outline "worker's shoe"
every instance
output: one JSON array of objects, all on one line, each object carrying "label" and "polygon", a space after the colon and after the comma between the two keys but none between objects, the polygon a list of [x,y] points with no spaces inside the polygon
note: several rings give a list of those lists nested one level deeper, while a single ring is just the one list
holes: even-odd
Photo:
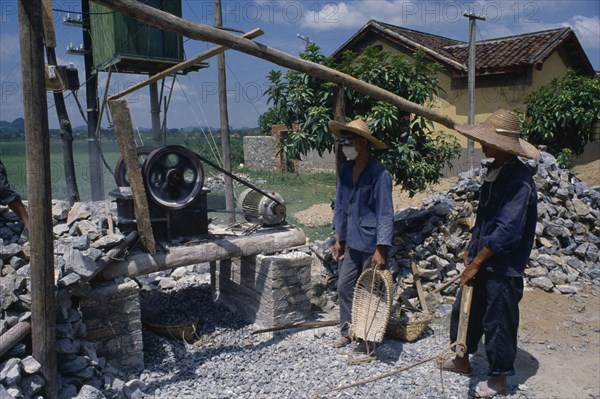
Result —
[{"label": "worker's shoe", "polygon": [[349,337],[345,336],[341,336],[334,342],[333,347],[337,348],[341,348],[346,346],[350,344],[351,343],[351,339]]},{"label": "worker's shoe", "polygon": [[465,358],[456,357],[443,361],[439,366],[442,370],[449,371],[468,376],[472,375],[472,369],[470,363],[468,359],[468,355],[465,355]]}]

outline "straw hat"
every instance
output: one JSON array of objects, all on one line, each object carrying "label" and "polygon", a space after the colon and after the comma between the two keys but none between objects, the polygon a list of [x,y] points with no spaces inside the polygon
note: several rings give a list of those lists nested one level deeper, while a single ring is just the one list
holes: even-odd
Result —
[{"label": "straw hat", "polygon": [[485,121],[478,125],[458,125],[454,128],[466,137],[485,145],[510,154],[532,159],[538,159],[540,156],[540,151],[531,144],[520,138],[520,121],[517,115],[513,112],[503,109],[499,109],[488,117]]},{"label": "straw hat", "polygon": [[366,139],[371,142],[372,146],[377,149],[383,149],[387,148],[387,145],[376,138],[370,133],[368,126],[366,122],[362,120],[354,120],[346,124],[338,122],[334,120],[330,120],[328,123],[328,127],[337,138],[342,138],[345,136],[341,131],[348,131],[358,135]]}]

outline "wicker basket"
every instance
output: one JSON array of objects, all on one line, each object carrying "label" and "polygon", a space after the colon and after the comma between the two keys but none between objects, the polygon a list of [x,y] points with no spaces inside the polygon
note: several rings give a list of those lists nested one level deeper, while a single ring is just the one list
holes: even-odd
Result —
[{"label": "wicker basket", "polygon": [[383,341],[390,316],[390,312],[393,301],[393,294],[394,280],[390,270],[383,270],[367,269],[360,276],[355,287],[354,292],[352,310],[352,323],[349,328],[349,333],[352,340],[359,339],[371,342],[379,343]]},{"label": "wicker basket", "polygon": [[394,315],[392,316],[387,326],[386,333],[389,337],[400,340],[410,342],[416,341],[427,329],[431,319],[429,315],[419,312],[412,313],[402,309],[400,316]]}]

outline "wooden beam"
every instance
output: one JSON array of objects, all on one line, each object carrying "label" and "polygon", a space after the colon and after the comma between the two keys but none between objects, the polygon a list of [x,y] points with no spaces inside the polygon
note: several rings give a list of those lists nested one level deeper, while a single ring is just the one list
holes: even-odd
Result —
[{"label": "wooden beam", "polygon": [[148,252],[152,254],[156,252],[154,238],[150,218],[150,213],[147,198],[139,165],[137,159],[136,146],[134,140],[134,133],[129,108],[126,100],[111,100],[107,102],[114,120],[117,140],[125,163],[126,173],[132,190],[134,206],[134,211],[139,234],[144,246]]},{"label": "wooden beam", "polygon": [[45,47],[56,48],[56,38],[53,19],[52,4],[52,0],[42,0],[42,10],[43,24],[45,43]]},{"label": "wooden beam", "polygon": [[[137,83],[110,97],[109,100],[114,100],[119,99],[139,89],[149,85],[162,79],[175,74],[178,72],[194,65],[219,54],[223,53],[228,48],[223,46],[217,46],[201,53],[187,60],[177,64],[156,74],[145,80]],[[256,28],[241,36],[248,39],[256,38],[264,33],[260,28]]]},{"label": "wooden beam", "polygon": [[421,309],[425,315],[429,315],[428,307],[426,301],[426,296],[422,286],[421,278],[415,262],[410,259],[411,269],[413,274],[413,278],[417,291],[419,301],[421,304]]},{"label": "wooden beam", "polygon": [[24,338],[31,333],[31,320],[24,320],[19,322],[12,327],[10,329],[0,336],[0,356],[4,355],[5,353]]},{"label": "wooden beam", "polygon": [[146,253],[137,253],[132,255],[125,261],[120,261],[108,266],[101,274],[103,278],[108,280],[121,276],[133,277],[169,269],[237,257],[280,252],[296,246],[305,245],[306,238],[302,230],[291,228],[272,228],[270,229],[260,230],[252,235],[232,237],[228,236],[223,238],[209,241],[198,245],[169,248],[167,252],[160,252],[153,255]]},{"label": "wooden beam", "polygon": [[52,206],[49,134],[45,78],[44,50],[42,12],[42,2],[26,0],[18,0],[18,10],[21,70],[22,74],[23,104],[25,127],[25,134],[29,227],[31,277],[32,351],[34,356],[42,366],[42,373],[46,383],[44,397],[51,399],[57,398],[57,370],[54,265],[54,253],[51,210]]},{"label": "wooden beam", "polygon": [[216,28],[191,22],[152,7],[143,4],[135,0],[92,0],[97,3],[135,19],[164,30],[177,33],[195,40],[209,41],[274,63],[278,65],[305,73],[323,80],[345,85],[348,88],[382,101],[392,104],[402,110],[419,115],[453,129],[456,123],[449,116],[440,114],[423,106],[409,101],[386,90],[360,80],[331,68],[290,55],[254,41],[236,36]]}]

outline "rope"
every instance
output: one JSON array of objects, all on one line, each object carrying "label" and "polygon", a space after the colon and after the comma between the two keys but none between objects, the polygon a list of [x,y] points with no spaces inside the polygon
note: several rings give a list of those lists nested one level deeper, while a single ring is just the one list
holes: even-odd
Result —
[{"label": "rope", "polygon": [[[314,397],[320,397],[330,392],[338,392],[350,388],[362,385],[389,377],[434,360],[440,365],[440,377],[442,384],[442,394],[446,397],[444,390],[443,379],[443,370],[441,365],[447,358],[447,354],[452,348],[456,346],[456,341],[446,347],[436,355],[400,368],[372,377],[352,383],[333,388],[330,391],[322,393]],[[417,391],[413,398],[422,390],[424,385],[430,381],[431,377],[429,377]]]}]

